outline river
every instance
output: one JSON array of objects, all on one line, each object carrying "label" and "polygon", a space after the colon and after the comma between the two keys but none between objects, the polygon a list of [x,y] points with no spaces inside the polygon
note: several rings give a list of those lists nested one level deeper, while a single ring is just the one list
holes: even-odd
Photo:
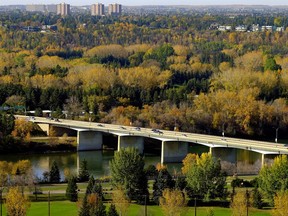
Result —
[{"label": "river", "polygon": [[[12,154],[0,155],[0,161],[15,162],[19,160],[27,160],[31,161],[34,173],[38,178],[42,178],[45,171],[49,171],[49,168],[54,161],[56,161],[60,170],[61,178],[63,179],[65,169],[69,169],[71,173],[77,175],[80,162],[85,159],[88,163],[88,170],[93,176],[97,178],[110,175],[109,162],[113,157],[115,151],[111,150],[109,151],[94,151],[72,152],[49,153],[43,154]],[[222,167],[229,175],[237,174],[242,175],[257,174],[261,168],[261,154],[245,150],[225,148],[213,148],[213,157],[220,158]],[[160,162],[160,153],[152,155],[154,154],[145,155],[145,167],[151,164],[156,165]],[[189,145],[189,153],[196,153],[207,152],[210,150],[204,146],[194,145]],[[167,166],[170,173],[179,172],[181,171],[182,163],[168,163]],[[265,155],[265,163],[272,163],[275,155]]]}]

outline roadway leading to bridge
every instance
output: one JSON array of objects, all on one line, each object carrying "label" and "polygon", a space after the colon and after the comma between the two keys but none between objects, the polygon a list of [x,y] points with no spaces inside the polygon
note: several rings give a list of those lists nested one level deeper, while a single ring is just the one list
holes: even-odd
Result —
[{"label": "roadway leading to bridge", "polygon": [[163,141],[179,141],[186,142],[195,143],[207,146],[212,148],[223,147],[243,149],[256,152],[263,154],[288,154],[288,148],[284,146],[284,144],[251,140],[218,136],[200,134],[184,132],[169,131],[165,130],[160,130],[160,132],[153,132],[151,128],[138,128],[131,126],[124,126],[120,125],[99,123],[91,122],[79,121],[63,119],[59,119],[59,121],[51,120],[46,118],[40,117],[28,118],[30,117],[18,115],[14,117],[25,118],[30,121],[37,123],[41,123],[46,124],[73,129],[79,131],[96,131],[108,133],[113,134],[120,136],[133,136],[148,137]]}]

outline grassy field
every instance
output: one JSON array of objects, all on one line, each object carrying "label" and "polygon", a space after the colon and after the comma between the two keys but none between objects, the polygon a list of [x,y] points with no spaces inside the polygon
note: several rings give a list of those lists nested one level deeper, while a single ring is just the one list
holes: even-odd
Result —
[{"label": "grassy field", "polygon": [[[63,183],[64,184],[47,184],[39,185],[43,194],[37,195],[37,202],[36,200],[36,196],[31,194],[33,192],[26,190],[25,194],[28,194],[31,201],[31,206],[28,212],[28,216],[35,216],[48,215],[48,191],[50,191],[50,216],[57,216],[59,215],[64,216],[78,216],[79,204],[67,201],[65,195],[67,184]],[[214,207],[206,207],[202,206],[197,208],[197,216],[206,216],[209,208],[214,210],[214,216],[230,216],[232,211],[228,208]],[[132,204],[130,205],[127,215],[130,216],[140,216],[144,215],[145,207],[140,205]],[[155,205],[147,205],[147,216],[164,216],[160,207]],[[261,210],[249,208],[249,216],[270,216],[270,210]],[[79,193],[80,200],[84,195],[87,185],[87,183],[78,183]],[[110,198],[109,194],[111,189],[110,183],[102,183],[104,193],[106,192],[105,198]],[[195,209],[192,205],[191,207],[187,207],[187,215],[194,215]],[[244,180],[252,180],[257,176],[246,176]],[[232,178],[228,177],[227,181],[228,185],[228,189],[231,190],[229,186],[231,182]],[[3,205],[3,210],[2,215],[6,215],[5,209],[5,205]],[[236,191],[247,190],[244,188],[236,188]],[[149,182],[149,184],[151,188],[153,183]],[[109,207],[109,202],[105,204]],[[253,190],[250,187],[249,190]]]},{"label": "grassy field", "polygon": [[[77,203],[73,203],[68,201],[54,201],[50,203],[50,216],[57,216],[59,215],[64,216],[78,216],[78,210]],[[27,216],[35,216],[48,215],[48,202],[32,202],[29,210]],[[228,208],[212,207],[197,207],[196,212],[197,210],[197,216],[206,216],[209,208],[214,210],[214,216],[230,216],[232,211]],[[143,206],[132,204],[128,210],[127,216],[144,216],[145,207]],[[164,216],[160,207],[158,206],[147,206],[147,216]],[[249,211],[249,216],[270,216],[270,210],[258,210],[250,208]],[[195,211],[194,207],[187,207],[186,215],[193,216]],[[6,215],[5,206],[3,206],[3,215]]]}]

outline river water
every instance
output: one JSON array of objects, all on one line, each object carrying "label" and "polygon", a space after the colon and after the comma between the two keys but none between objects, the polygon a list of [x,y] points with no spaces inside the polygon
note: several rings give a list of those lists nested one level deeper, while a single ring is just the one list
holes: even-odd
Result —
[{"label": "river water", "polygon": [[[19,160],[27,160],[31,161],[35,175],[39,178],[42,178],[43,172],[48,171],[54,161],[56,161],[60,170],[61,178],[63,179],[65,169],[69,169],[71,173],[77,174],[78,172],[80,162],[85,159],[88,163],[88,170],[93,176],[97,178],[110,175],[109,162],[113,157],[115,151],[112,150],[108,151],[91,151],[59,153],[35,154],[22,154],[0,155],[0,161],[16,162]],[[222,167],[229,175],[238,174],[257,174],[261,168],[261,154],[245,150],[225,148],[213,148],[213,157],[220,158]],[[160,153],[154,155],[153,154],[145,155],[145,167],[151,164],[156,165],[160,162]],[[181,171],[182,163],[168,163],[167,166],[171,174],[175,172]],[[194,153],[208,152],[210,150],[205,147],[196,147],[190,144],[189,148],[189,152]],[[265,163],[272,163],[276,155],[266,156],[265,157]]]}]

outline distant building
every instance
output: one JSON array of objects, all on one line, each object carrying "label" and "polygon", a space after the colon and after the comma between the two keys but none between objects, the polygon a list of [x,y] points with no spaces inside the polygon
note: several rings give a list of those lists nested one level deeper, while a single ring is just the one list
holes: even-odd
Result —
[{"label": "distant building", "polygon": [[274,27],[272,26],[262,26],[261,29],[261,31],[273,31]]},{"label": "distant building", "polygon": [[46,10],[46,8],[44,4],[33,4],[29,5],[26,5],[26,11],[31,12],[45,12]]},{"label": "distant building", "polygon": [[26,5],[26,11],[31,12],[49,12],[56,13],[57,11],[57,5],[52,5],[36,4],[32,4],[30,5]]},{"label": "distant building", "polygon": [[120,4],[115,3],[113,4],[109,4],[108,9],[108,14],[111,15],[121,15],[122,11],[122,5]]},{"label": "distant building", "polygon": [[279,32],[283,32],[284,31],[284,27],[283,26],[281,27],[276,27],[276,31]]},{"label": "distant building", "polygon": [[260,31],[260,28],[259,24],[252,24],[251,31],[255,32]]},{"label": "distant building", "polygon": [[96,3],[98,4],[93,4],[91,7],[91,15],[94,16],[103,16],[104,14],[104,4],[100,3]]},{"label": "distant building", "polygon": [[57,13],[57,5],[55,4],[49,4],[51,5],[46,5],[46,11],[49,13]]},{"label": "distant building", "polygon": [[219,26],[218,29],[220,31],[231,31],[232,30],[232,26]]},{"label": "distant building", "polygon": [[58,4],[57,7],[57,14],[60,14],[62,16],[66,16],[70,14],[70,4],[62,3],[60,4]]},{"label": "distant building", "polygon": [[235,27],[235,31],[243,32],[247,31],[247,26],[245,25],[240,25]]}]

